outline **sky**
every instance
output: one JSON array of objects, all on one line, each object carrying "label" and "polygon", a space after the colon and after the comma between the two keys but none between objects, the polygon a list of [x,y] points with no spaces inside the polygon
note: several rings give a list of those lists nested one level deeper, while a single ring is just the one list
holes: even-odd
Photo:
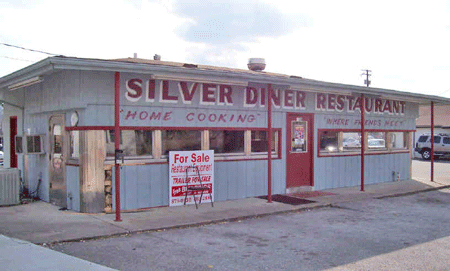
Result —
[{"label": "sky", "polygon": [[0,77],[32,64],[50,55],[12,47],[5,44],[72,57],[106,59],[133,57],[135,52],[139,58],[153,59],[154,54],[161,55],[162,60],[169,61],[247,69],[248,58],[265,58],[267,65],[265,71],[299,76],[305,78],[329,82],[364,86],[363,70],[371,70],[371,87],[450,97],[450,0],[409,1],[397,0],[357,1],[343,0],[335,1],[271,0],[208,1],[180,0],[79,0],[75,1],[55,0],[30,1],[12,0],[0,0]]}]

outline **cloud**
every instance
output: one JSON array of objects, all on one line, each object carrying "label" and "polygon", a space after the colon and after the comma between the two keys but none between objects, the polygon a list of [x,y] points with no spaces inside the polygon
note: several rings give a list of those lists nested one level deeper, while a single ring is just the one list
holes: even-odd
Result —
[{"label": "cloud", "polygon": [[300,26],[306,26],[306,17],[282,14],[277,8],[266,3],[251,0],[224,2],[207,2],[205,1],[192,3],[192,1],[186,0],[178,0],[173,2],[173,12],[181,17],[189,18],[191,22],[178,30],[178,34],[187,41],[209,44],[213,45],[255,41],[258,37],[276,37],[287,35]]},{"label": "cloud", "polygon": [[255,0],[229,1],[210,1],[195,2],[188,0],[174,0],[171,4],[171,11],[178,17],[185,19],[185,23],[177,29],[176,33],[180,38],[194,45],[186,48],[188,60],[196,63],[235,67],[242,67],[242,52],[249,56],[250,46],[259,43],[262,38],[269,38],[273,39],[290,34],[298,28],[307,26],[307,17],[297,14],[289,14],[283,13],[276,7],[270,4]]}]

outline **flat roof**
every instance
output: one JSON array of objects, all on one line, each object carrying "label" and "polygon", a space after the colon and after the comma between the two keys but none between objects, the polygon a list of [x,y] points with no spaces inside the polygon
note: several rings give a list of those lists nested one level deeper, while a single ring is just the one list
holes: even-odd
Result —
[{"label": "flat roof", "polygon": [[146,74],[150,74],[157,78],[167,78],[198,82],[214,80],[218,82],[229,82],[230,85],[236,84],[245,85],[249,82],[289,86],[292,89],[300,89],[305,91],[318,92],[332,92],[341,93],[349,95],[354,94],[363,94],[373,96],[380,96],[384,98],[415,102],[421,104],[428,104],[432,101],[441,104],[450,104],[450,98],[386,89],[327,82],[303,78],[300,76],[280,74],[263,71],[256,71],[204,65],[135,58],[103,59],[82,58],[59,56],[47,58],[10,74],[0,78],[0,88],[4,88],[22,81],[28,79],[38,76],[47,75],[57,71],[66,70],[75,70],[121,72]]}]

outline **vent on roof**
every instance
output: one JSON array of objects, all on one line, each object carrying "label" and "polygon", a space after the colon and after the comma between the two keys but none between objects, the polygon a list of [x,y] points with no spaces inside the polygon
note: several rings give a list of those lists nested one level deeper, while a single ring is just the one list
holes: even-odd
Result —
[{"label": "vent on roof", "polygon": [[137,58],[137,53],[134,53],[133,57],[136,58]]},{"label": "vent on roof", "polygon": [[161,55],[155,54],[153,58],[155,59],[153,60],[159,60],[157,61],[161,60]]},{"label": "vent on roof", "polygon": [[248,62],[248,69],[252,70],[253,71],[262,71],[264,70],[266,66],[265,59],[263,58],[250,58]]},{"label": "vent on roof", "polygon": [[190,68],[198,68],[198,65],[194,64],[190,64],[187,63],[183,64],[183,67]]}]

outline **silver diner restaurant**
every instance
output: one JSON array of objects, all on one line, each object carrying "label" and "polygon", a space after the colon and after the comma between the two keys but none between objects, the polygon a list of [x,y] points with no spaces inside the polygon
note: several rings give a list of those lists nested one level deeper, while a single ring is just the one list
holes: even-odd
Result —
[{"label": "silver diner restaurant", "polygon": [[0,78],[0,98],[4,107],[3,127],[5,158],[5,167],[20,168],[24,185],[30,191],[36,190],[40,199],[75,211],[92,213],[142,209],[169,205],[169,167],[168,156],[170,151],[214,150],[214,201],[222,201],[267,195],[292,193],[298,191],[358,186],[364,191],[364,185],[411,178],[411,161],[412,139],[420,104],[449,103],[450,99],[383,89],[324,82],[263,71],[261,67],[251,65],[248,70],[132,58],[110,60],[86,59],[59,56],[48,58]]}]

